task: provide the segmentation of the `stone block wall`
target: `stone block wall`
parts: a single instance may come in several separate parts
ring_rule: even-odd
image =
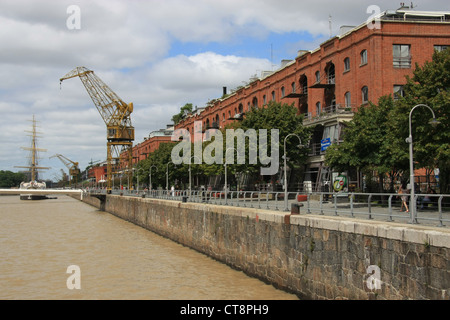
[[[435,228],[419,226],[313,215],[290,215],[289,213],[248,208],[240,208],[174,201],[114,196],[107,196],[105,210],[115,215],[205,254],[259,279],[272,284],[276,287],[296,294],[303,299],[450,299],[450,231],[446,228]],[[85,197],[83,201],[99,207],[99,199]]]

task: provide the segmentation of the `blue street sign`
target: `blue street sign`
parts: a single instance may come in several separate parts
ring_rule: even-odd
[[[331,139],[329,138],[325,138],[327,139],[322,139],[321,142],[321,152],[324,152],[331,144]]]

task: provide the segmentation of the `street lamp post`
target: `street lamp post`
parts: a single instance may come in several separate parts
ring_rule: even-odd
[[[151,192],[152,188],[152,168],[155,167],[158,172],[158,169],[156,165],[152,165],[150,166],[149,179],[149,189]]]
[[[200,161],[202,160],[198,157],[194,155],[193,157],[192,155],[189,161],[189,170],[188,168],[189,174],[189,198],[191,198],[191,162],[192,158],[196,158],[200,160]]]
[[[284,140],[284,185],[284,210],[286,211],[290,210],[288,208],[288,203],[287,184],[287,165],[286,146],[286,142],[288,137],[292,136],[296,136],[299,140],[299,145],[297,146],[301,147],[301,141],[300,137],[296,134],[292,134],[294,133],[287,135]]]
[[[137,192],[139,192],[139,172],[144,171],[144,168],[138,168],[136,169],[137,175],[136,174],[137,180]]]
[[[168,167],[170,163],[169,161],[166,166],[166,189],[167,193],[169,189],[168,188],[168,176],[169,170],[168,172]]]
[[[143,171],[143,168],[138,168],[137,170],[136,168],[137,175],[136,173],[137,181],[137,190],[135,191],[139,192],[139,173],[142,169]]]
[[[224,171],[225,177],[225,205],[227,205],[227,201],[228,197],[227,196],[228,192],[227,183],[227,152],[230,150],[235,150],[237,153],[237,150],[233,147],[229,148],[225,151],[225,153]],[[234,154],[233,157],[234,159]]]
[[[424,104],[418,104],[411,109],[409,116],[409,137],[405,139],[408,144],[409,142],[409,148],[410,182],[410,186],[411,190],[410,195],[410,201],[411,223],[417,223],[416,211],[415,200],[415,188],[414,184],[415,180],[414,172],[413,155],[413,150],[412,127],[412,113],[416,108],[421,106],[427,108],[431,111],[433,118],[430,123],[434,125],[440,123],[436,119],[434,111],[428,106]]]
[[[170,161],[167,163],[166,170],[166,188],[167,192],[169,189],[168,187],[169,183],[168,179],[169,173],[169,164],[174,162]]]

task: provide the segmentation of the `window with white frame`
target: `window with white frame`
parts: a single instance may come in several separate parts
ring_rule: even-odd
[[[394,44],[393,47],[393,64],[394,68],[411,68],[411,62],[410,45],[404,45]]]
[[[363,50],[363,52],[362,50],[360,54],[361,60],[361,65],[364,65],[368,63],[367,52],[367,50]]]
[[[363,86],[361,90],[362,98],[362,102],[363,104],[368,102],[369,100],[369,93],[368,88],[369,87],[365,86],[364,87]]]
[[[253,107],[258,108],[258,100],[255,96],[252,101],[252,103]]]
[[[316,71],[315,75],[315,79],[316,83],[319,83],[320,81],[320,71]]]
[[[394,85],[393,91],[394,93],[394,100],[397,100],[404,96],[404,94],[403,85]]]
[[[344,72],[346,72],[350,70],[350,60],[348,57],[344,59]]]
[[[324,129],[322,139],[325,139],[330,138],[330,142],[333,143],[339,141],[340,125],[341,124],[334,124],[336,125],[325,126]]]
[[[351,106],[351,96],[350,92],[346,92],[344,98],[345,96],[345,106],[346,108],[350,108]]]
[[[449,48],[450,48],[450,45],[434,45],[434,50],[440,52]]]

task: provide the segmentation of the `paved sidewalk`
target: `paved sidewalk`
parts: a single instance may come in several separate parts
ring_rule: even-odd
[[[236,207],[252,208],[290,213],[292,204],[300,204],[299,211],[301,215],[306,214],[349,217],[356,219],[374,220],[437,227],[450,227],[450,208],[446,207],[442,208],[440,213],[437,205],[428,208],[424,210],[420,210],[420,206],[416,213],[416,219],[412,220],[409,212],[400,211],[400,202],[396,199],[396,195],[392,195],[390,208],[388,198],[391,194],[383,194],[385,203],[383,206],[378,203],[380,194],[371,194],[374,198],[378,197],[378,201],[368,201],[370,194],[354,194],[355,199],[352,204],[348,195],[335,198],[331,197],[321,202],[318,195],[311,196],[309,201],[298,202],[291,192],[287,206],[288,210],[285,210],[285,205],[282,192],[274,193],[270,198],[264,194],[248,192],[244,194],[244,197],[234,198],[231,196],[227,199],[219,196],[215,197],[213,192],[206,195],[199,193],[193,193],[191,197],[186,197],[187,192],[178,192],[174,194],[165,194],[157,195],[156,198],[169,200],[202,203],[206,203],[216,205],[224,205]],[[132,191],[130,192],[122,192],[124,196],[149,197],[148,193]],[[443,197],[449,197],[448,194]],[[360,199],[358,203],[358,195]]]
[[[391,208],[387,206],[373,205],[369,208],[368,203],[353,203],[353,211],[350,204],[346,203],[337,203],[336,205],[330,201],[324,202],[321,204],[316,200],[311,200],[308,206],[305,202],[303,207],[301,207],[301,214],[313,214],[335,216],[352,217],[358,219],[374,220],[412,224],[412,223],[420,225],[446,227],[450,227],[450,211],[445,211],[440,214],[437,208],[432,208],[424,210],[417,209],[416,216],[415,221],[411,221],[411,212],[400,211],[400,207],[396,205]]]
[[[400,211],[400,205],[394,202],[392,207],[371,204],[369,209],[368,203],[360,203],[356,202],[351,205],[348,201],[343,203],[331,201],[325,201],[313,200],[302,202],[298,202],[295,200],[288,200],[288,212],[290,212],[292,204],[300,204],[300,214],[308,214],[349,217],[360,219],[384,221],[401,223],[443,227],[450,227],[450,210],[445,210],[440,214],[437,207],[433,207],[425,210],[418,209],[416,213],[416,220],[412,221],[410,212]],[[227,199],[227,206],[234,206],[255,208],[285,212],[285,205],[283,200],[273,200],[267,201],[263,199],[239,198],[241,199]],[[225,199],[220,199],[211,198],[209,199],[196,199],[196,202],[202,202],[220,205],[225,205]]]

